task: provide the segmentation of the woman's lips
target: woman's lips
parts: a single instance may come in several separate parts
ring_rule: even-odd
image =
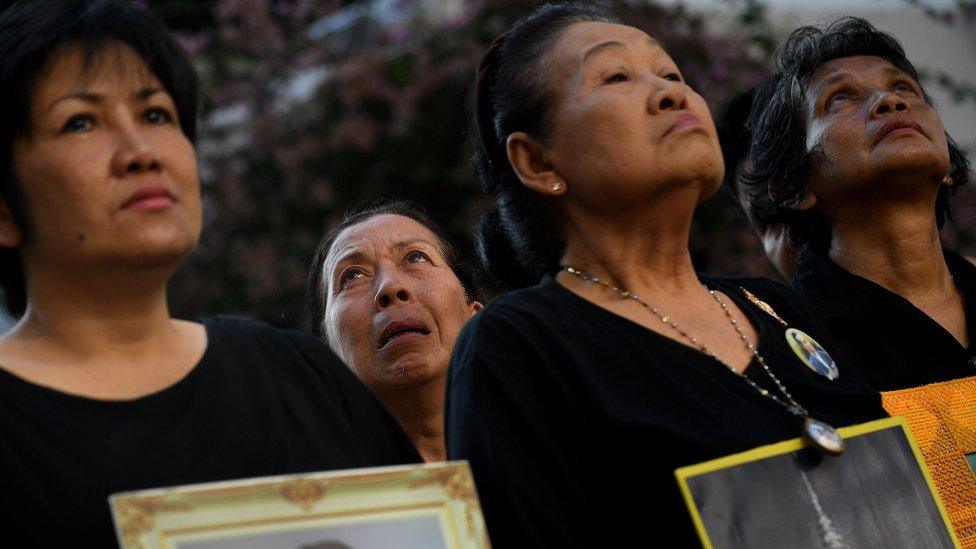
[[[915,134],[925,136],[924,132],[919,124],[913,120],[906,118],[900,118],[886,121],[879,129],[876,134],[875,143],[877,143],[892,135]]]
[[[428,329],[424,323],[416,321],[397,321],[389,324],[383,329],[378,340],[377,350],[384,350],[396,345],[416,340],[425,337],[430,334],[430,329]]]
[[[397,346],[398,345],[407,343],[421,339],[426,337],[428,334],[423,333],[416,331],[407,331],[403,332],[399,332],[391,337],[381,346],[379,350],[388,350]]]
[[[176,201],[174,196],[165,186],[159,185],[147,185],[140,188],[129,197],[122,205],[122,209],[144,211],[157,211],[166,209],[172,206]]]
[[[702,125],[701,120],[695,115],[688,113],[683,113],[678,115],[677,115],[668,127],[662,136],[662,138],[667,136],[676,131],[692,127],[701,127]]]

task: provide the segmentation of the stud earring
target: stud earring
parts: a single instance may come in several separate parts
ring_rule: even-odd
[[[946,186],[952,186],[954,181],[952,177],[951,176],[947,174],[942,180],[942,184]]]
[[[559,192],[563,190],[563,184],[559,181],[554,181],[551,186],[551,190],[554,192]]]

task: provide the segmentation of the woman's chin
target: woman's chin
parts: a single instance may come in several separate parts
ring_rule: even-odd
[[[431,365],[429,361],[414,357],[404,357],[395,363],[385,367],[382,377],[385,384],[403,388],[427,383],[446,373]]]
[[[131,267],[152,268],[175,266],[182,262],[195,248],[197,244],[197,238],[181,238],[162,241],[157,240],[141,242],[134,242],[113,254],[117,263],[127,265]]]
[[[877,159],[874,171],[881,176],[875,179],[886,181],[907,176],[915,180],[922,180],[931,179],[936,182],[940,181],[948,171],[949,167],[948,156],[943,157],[926,150],[904,150],[897,154],[886,155]]]

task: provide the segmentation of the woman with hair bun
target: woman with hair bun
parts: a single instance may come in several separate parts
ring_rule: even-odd
[[[838,377],[844,365],[799,299],[787,288],[767,280],[698,275],[693,268],[687,246],[694,208],[718,189],[724,166],[709,109],[658,41],[589,4],[544,5],[494,41],[479,66],[474,97],[478,142],[476,167],[495,208],[481,222],[481,259],[498,280],[518,289],[494,301],[466,325],[455,347],[449,374],[446,433],[449,457],[471,461],[493,544],[500,547],[547,547],[694,546],[698,542],[672,473],[675,468],[803,435],[825,453],[843,451],[814,433],[885,416],[877,393],[861,382]],[[827,368],[809,366],[809,352],[792,349],[786,337],[799,332],[827,347],[817,356],[834,355]]]

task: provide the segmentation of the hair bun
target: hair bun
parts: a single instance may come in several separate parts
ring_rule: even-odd
[[[497,205],[494,205],[479,218],[476,229],[476,251],[485,269],[494,282],[506,289],[514,289],[526,287],[537,284],[540,277],[528,271],[521,263],[518,258],[518,254],[505,228],[501,213]]]

